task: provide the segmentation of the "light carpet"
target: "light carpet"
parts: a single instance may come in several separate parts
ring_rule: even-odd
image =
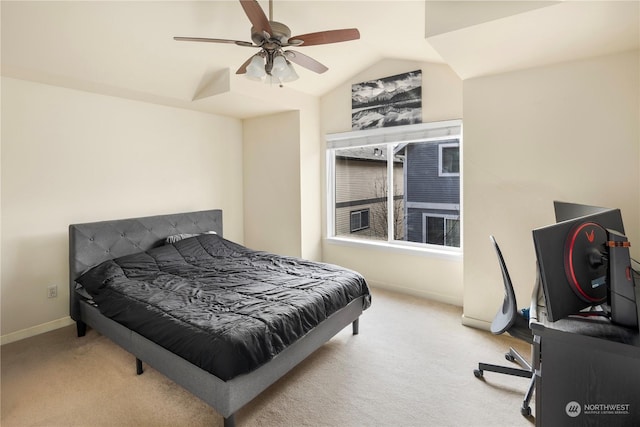
[[[528,345],[507,336],[496,336],[461,324],[461,308],[410,296],[374,289],[372,306],[361,317],[359,335],[353,336],[349,326],[236,414],[237,426],[487,426],[530,427],[534,423],[520,414],[520,404],[528,385],[527,379],[485,372],[485,381],[475,378],[473,372],[479,361],[509,365],[503,355],[511,344],[524,355],[531,353]],[[1,408],[0,423],[3,427],[54,426],[222,426],[222,417],[206,404],[145,364],[145,374],[138,376],[135,372],[135,358],[91,329],[83,339],[75,337],[75,327],[70,326],[1,347]]]

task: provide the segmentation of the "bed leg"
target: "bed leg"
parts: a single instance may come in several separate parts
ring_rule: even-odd
[[[86,333],[86,323],[85,323],[81,321],[76,321],[77,335],[77,337],[84,337]]]
[[[144,372],[143,367],[142,361],[140,359],[136,358],[136,373],[137,375],[141,375]]]
[[[224,427],[235,427],[235,414],[231,414],[229,417],[225,417],[224,420]]]
[[[353,335],[355,335],[359,334],[359,317],[358,319],[354,320],[352,324]]]

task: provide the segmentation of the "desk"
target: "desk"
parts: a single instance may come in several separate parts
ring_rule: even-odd
[[[640,334],[636,331],[612,324],[606,320],[571,318],[550,322],[547,318],[540,286],[536,285],[532,298],[530,326],[534,334],[533,365],[536,371],[535,406],[536,426],[552,427],[557,426],[640,426]]]

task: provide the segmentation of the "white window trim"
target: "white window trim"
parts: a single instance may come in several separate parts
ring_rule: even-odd
[[[358,239],[345,237],[338,237],[334,236],[326,238],[327,243],[338,246],[354,247],[355,248],[379,250],[394,253],[413,255],[421,255],[451,260],[461,260],[463,256],[461,248],[457,248],[437,245],[431,245],[423,243],[409,242],[400,242],[396,241],[386,242],[382,241]]]
[[[344,148],[392,143],[409,143],[427,140],[432,141],[453,139],[452,137],[462,138],[462,119],[453,120],[412,125],[371,129],[349,132],[329,134],[325,137],[328,149]]]
[[[378,241],[347,237],[334,235],[335,229],[334,205],[335,197],[335,149],[362,146],[392,143],[408,143],[412,142],[450,140],[455,137],[462,142],[462,119],[385,128],[380,128],[349,132],[329,134],[325,135],[326,145],[326,205],[326,239],[329,243],[354,247],[369,248],[413,254],[421,254],[449,259],[461,259],[463,252],[462,220],[461,225],[460,248],[396,240]],[[462,181],[461,183],[460,193],[462,202]],[[393,236],[392,228],[387,236]],[[389,173],[387,177],[392,177],[394,173]],[[391,229],[393,221],[389,221]],[[391,184],[388,188],[393,188]]]

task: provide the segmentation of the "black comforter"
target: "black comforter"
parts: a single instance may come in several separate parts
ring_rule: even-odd
[[[365,280],[356,272],[332,265],[255,251],[227,240],[217,235],[201,235],[139,253],[107,261],[86,272],[77,280],[93,298],[102,313],[204,369],[225,381],[259,367],[312,329],[326,318],[358,297],[364,296],[364,309],[370,305],[370,294]]]

